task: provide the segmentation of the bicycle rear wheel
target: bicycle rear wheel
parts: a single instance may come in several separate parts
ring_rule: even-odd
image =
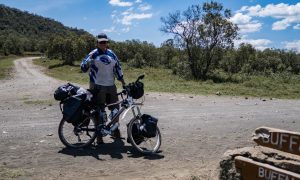
[[[143,154],[150,154],[157,153],[161,145],[161,134],[159,129],[157,126],[156,136],[151,138],[147,138],[140,135],[136,136],[137,135],[133,135],[134,128],[137,128],[134,126],[140,127],[142,120],[139,118],[135,118],[130,121],[128,125],[127,132],[129,140],[129,141],[136,150],[137,150]]]
[[[94,118],[90,117],[86,117],[83,122],[75,126],[71,123],[69,123],[64,119],[62,119],[59,125],[58,132],[59,138],[64,145],[71,148],[81,148],[86,147],[92,144],[94,141],[97,135],[96,131],[96,127]]]

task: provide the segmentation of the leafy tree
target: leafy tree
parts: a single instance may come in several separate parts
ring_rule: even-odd
[[[172,63],[174,62],[173,59],[174,57],[179,55],[180,51],[179,50],[175,48],[174,40],[172,39],[168,39],[164,43],[163,42],[160,48],[160,64],[161,64],[165,67],[170,69],[172,68],[174,64]]]
[[[6,38],[6,39],[3,44],[3,51],[5,55],[15,54],[16,55],[22,55],[23,53],[23,48],[21,40],[13,34],[12,34],[10,35]]]
[[[78,49],[76,46],[76,42],[75,42],[70,38],[66,39],[65,39],[62,46],[62,59],[64,62],[64,64],[69,65],[73,65],[74,60],[75,62],[76,56],[76,52]]]
[[[49,39],[48,43],[47,52],[47,56],[51,59],[62,59],[62,54],[63,42],[63,38],[59,36],[53,36]]]
[[[211,66],[214,59],[219,60],[221,58],[215,58],[216,55],[220,55],[219,49],[229,48],[233,47],[233,40],[237,38],[237,26],[231,23],[228,19],[230,18],[231,14],[230,10],[226,9],[224,10],[222,5],[216,2],[212,1],[211,2],[202,4],[204,5],[193,5],[181,14],[179,10],[165,18],[161,18],[163,25],[161,31],[168,33],[174,34],[176,39],[180,46],[186,50],[192,74],[196,79],[206,79]]]
[[[250,44],[241,43],[239,47],[236,52],[235,69],[235,70],[231,72],[235,73],[240,72],[242,69],[244,65],[249,63],[251,57],[254,56],[255,56],[256,52],[255,48]]]

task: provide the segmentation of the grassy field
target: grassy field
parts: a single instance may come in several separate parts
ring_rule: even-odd
[[[188,81],[173,75],[171,70],[156,68],[149,68],[137,69],[129,67],[123,62],[122,66],[124,73],[125,79],[127,83],[134,81],[140,73],[146,75],[143,81],[145,85],[145,90],[155,92],[172,92],[202,95],[215,94],[235,96],[244,96],[246,97],[250,96],[254,97],[271,98],[297,99],[300,98],[300,76],[275,76],[267,78],[262,76],[258,76],[248,77],[248,80],[241,83],[214,83],[211,81]],[[47,74],[55,78],[84,85],[88,85],[88,73],[82,73],[79,66],[80,62],[76,62],[74,66],[63,66],[60,61],[56,60],[36,59],[35,63],[47,68]],[[116,84],[120,86],[120,82]]]
[[[13,67],[13,60],[14,60],[18,57],[12,56],[8,56],[10,57],[0,57],[0,80],[2,80],[10,76],[8,75],[10,74]]]

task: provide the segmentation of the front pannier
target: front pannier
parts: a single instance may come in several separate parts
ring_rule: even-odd
[[[141,116],[142,120],[142,125],[144,126],[141,130],[141,134],[145,137],[150,138],[155,137],[157,133],[157,125],[158,119],[146,114],[144,114]]]
[[[137,145],[141,144],[143,142],[144,138],[141,134],[140,132],[140,128],[138,123],[134,123],[132,127],[132,135],[134,140]]]
[[[133,97],[131,98],[137,99],[141,98],[144,94],[144,85],[143,83],[138,81],[138,82],[131,83],[128,85],[130,90],[130,95]]]

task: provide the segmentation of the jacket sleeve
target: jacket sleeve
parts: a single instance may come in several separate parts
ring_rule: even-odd
[[[81,67],[80,65],[82,72],[87,72],[90,66],[91,62],[93,58],[93,55],[95,51],[90,52],[86,57],[85,57],[81,63]]]
[[[123,74],[120,62],[119,61],[117,57],[116,59],[116,63],[114,69],[114,71],[118,80],[122,80],[123,78]]]

